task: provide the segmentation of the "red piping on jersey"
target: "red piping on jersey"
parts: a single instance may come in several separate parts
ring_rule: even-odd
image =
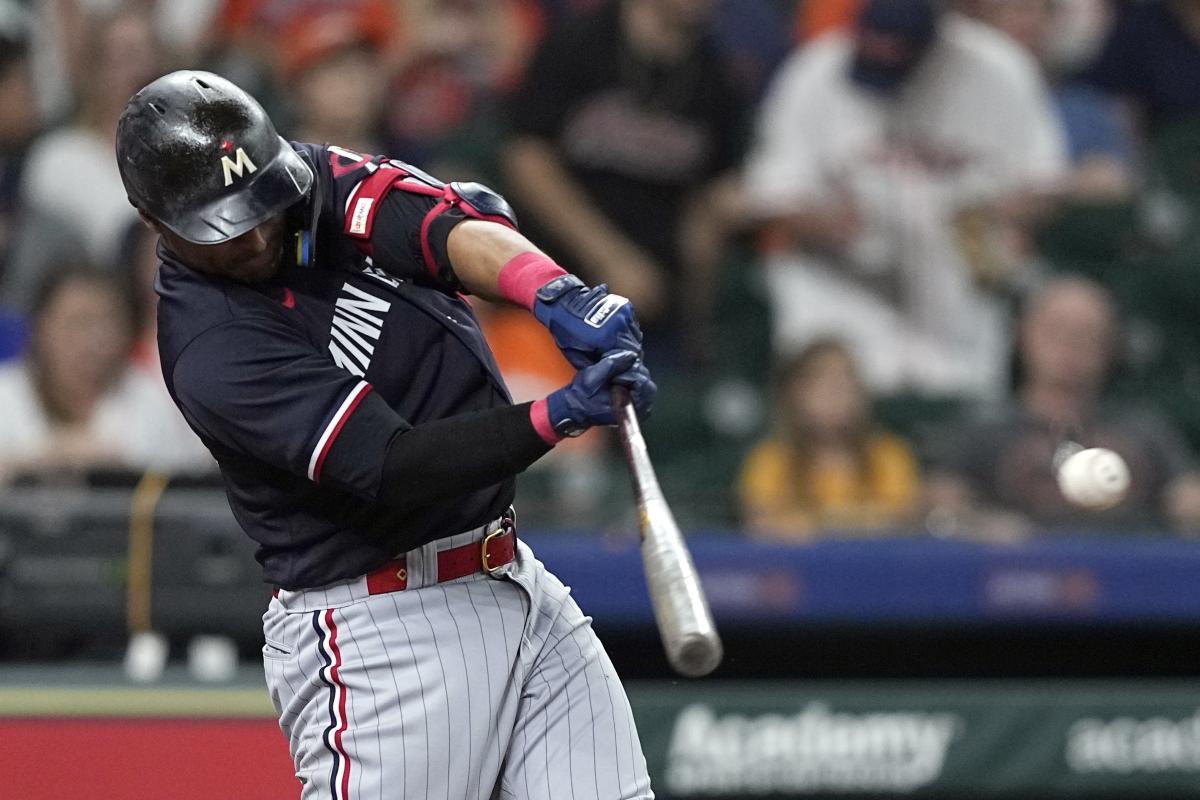
[[[363,383],[361,389],[355,389],[358,393],[336,421],[335,426],[322,447],[313,469],[312,480],[319,483],[324,461],[346,422],[373,387],[369,384]]]

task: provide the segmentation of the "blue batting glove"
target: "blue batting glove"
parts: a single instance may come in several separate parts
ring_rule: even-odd
[[[630,351],[614,351],[604,355],[598,362],[579,370],[571,384],[547,396],[547,411],[551,425],[560,436],[576,437],[594,425],[615,425],[616,417],[610,390],[614,384],[628,386],[635,410],[640,416],[649,415],[657,389],[644,365],[640,361],[637,353]]]
[[[642,334],[629,300],[621,295],[611,294],[604,283],[590,289],[576,276],[567,274],[550,281],[538,290],[533,309],[536,318],[548,328],[567,360],[578,369],[597,363],[608,352],[618,350],[630,351],[640,356],[642,349]]]

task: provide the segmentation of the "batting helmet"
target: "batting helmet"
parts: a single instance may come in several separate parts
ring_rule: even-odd
[[[184,239],[197,244],[216,244],[239,236],[307,197],[314,180],[312,169],[277,132],[261,105],[241,88],[215,74],[198,71],[176,71],[155,80],[130,98],[118,122],[116,151],[119,170],[130,202]]]

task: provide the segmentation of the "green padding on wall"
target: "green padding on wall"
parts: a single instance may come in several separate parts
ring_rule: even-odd
[[[710,683],[632,686],[629,692],[657,793],[660,798],[761,796],[869,795],[874,797],[977,794],[1004,798],[1051,794],[1075,797],[1200,797],[1200,687],[1194,684],[1009,682],[1005,683],[763,683],[751,684]]]

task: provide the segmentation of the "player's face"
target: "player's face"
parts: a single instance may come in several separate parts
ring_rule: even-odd
[[[263,283],[275,275],[281,262],[285,225],[281,214],[234,239],[218,244],[200,245],[189,242],[160,227],[159,230],[171,251],[176,254],[183,263],[201,273],[223,277],[249,284]]]

